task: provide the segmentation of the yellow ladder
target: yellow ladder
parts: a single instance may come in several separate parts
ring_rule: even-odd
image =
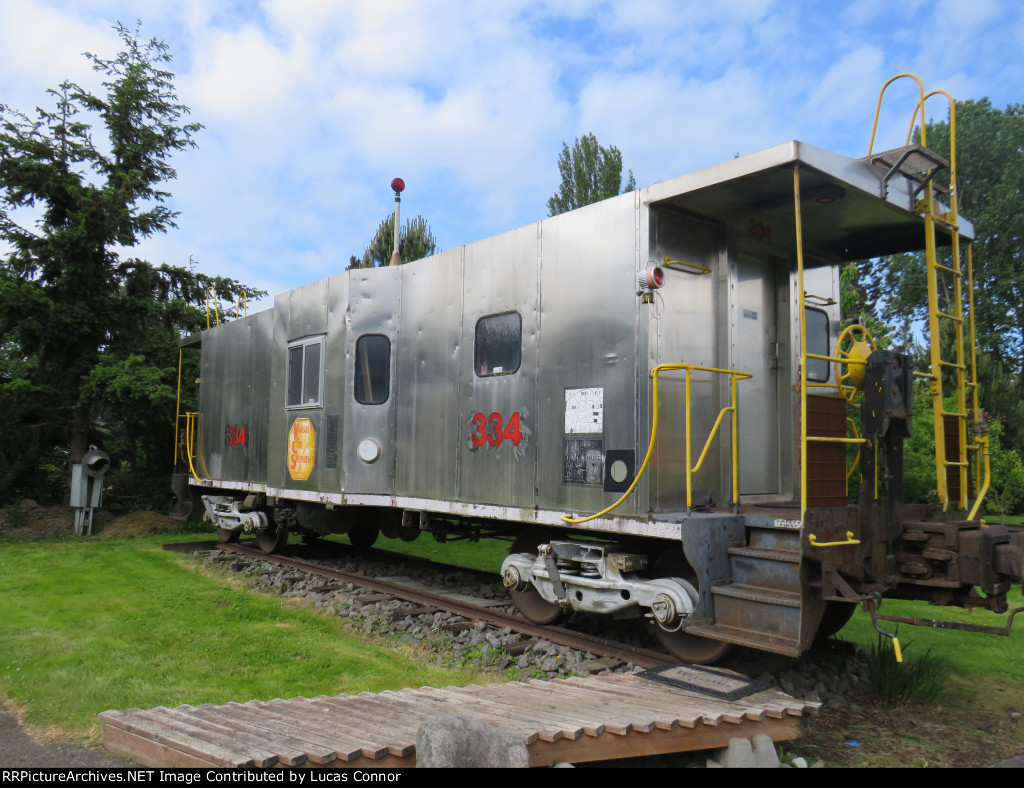
[[[929,334],[930,372],[916,374],[929,380],[932,401],[937,495],[945,512],[950,505],[949,470],[954,469],[959,482],[956,507],[962,511],[968,508],[969,486],[969,452],[985,448],[986,438],[980,435],[974,443],[968,442],[968,419],[980,425],[976,371],[972,253],[970,243],[966,245],[966,270],[962,259],[957,199],[955,102],[947,91],[938,90],[925,93],[922,81],[914,74],[902,73],[886,82],[879,95],[868,155],[872,163],[889,169],[882,182],[881,196],[885,197],[889,178],[899,173],[918,183],[913,208],[924,218]],[[882,98],[888,86],[903,76],[916,80],[919,90],[919,99],[912,116],[906,144],[903,148],[876,154],[872,152]],[[948,162],[927,149],[924,103],[929,97],[942,94],[947,98],[950,110],[950,158]],[[934,196],[942,189],[934,181],[934,176],[948,166],[950,175],[949,208],[946,212]],[[951,241],[950,266],[939,263],[937,254],[936,232],[940,227],[949,232]],[[955,411],[945,410],[946,391],[943,372],[951,372],[956,400]],[[945,426],[947,416],[956,424],[955,448],[947,439]],[[941,287],[952,288],[949,307],[944,312],[939,303]],[[911,145],[910,141],[918,115],[920,119],[920,145]],[[943,324],[952,325],[953,342],[943,341]],[[971,348],[969,362],[965,349],[965,334],[969,334]],[[971,513],[972,517],[980,505],[980,496]],[[968,388],[973,394],[968,412]],[[965,295],[969,306],[965,312]],[[986,487],[988,473],[986,456]]]

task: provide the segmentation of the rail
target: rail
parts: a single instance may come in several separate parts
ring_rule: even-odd
[[[692,475],[699,470],[726,413],[731,412],[731,453],[733,508],[737,509],[739,500],[738,447],[738,407],[737,384],[740,380],[751,379],[753,375],[741,371],[682,364],[663,364],[652,368],[649,373],[652,379],[652,423],[648,449],[641,465],[628,489],[613,504],[594,514],[580,518],[563,515],[560,520],[572,524],[580,524],[603,516],[618,507],[632,494],[648,466],[655,446],[659,416],[658,393],[658,381],[660,373],[670,371],[686,371],[685,386],[686,461],[686,496],[688,513],[692,508]],[[721,409],[702,450],[696,466],[692,466],[691,411],[691,375],[694,371],[730,375],[730,405]]]

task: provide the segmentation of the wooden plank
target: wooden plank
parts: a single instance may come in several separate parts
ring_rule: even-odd
[[[198,733],[202,737],[219,743],[233,742],[236,747],[252,754],[255,764],[262,767],[273,766],[279,762],[293,766],[306,762],[305,754],[288,748],[276,746],[247,731],[241,726],[205,719],[204,715],[193,713],[196,709],[190,706],[181,706],[173,708],[158,707],[160,717],[187,727]]]
[[[259,708],[251,706],[251,701],[244,704],[229,702],[226,706],[249,715],[264,717],[270,720],[283,731],[289,732],[296,738],[322,749],[316,758],[311,756],[311,761],[316,763],[319,757],[324,757],[323,763],[331,763],[336,760],[349,761],[363,758],[361,747],[339,742],[339,738],[325,722],[322,712],[316,712],[301,719],[279,713],[271,706]],[[333,752],[333,758],[328,758],[327,751]]]
[[[649,708],[677,708],[683,705],[693,709],[710,709],[718,720],[713,723],[708,719],[707,711],[701,716],[708,724],[717,724],[721,722],[736,724],[746,719],[758,721],[764,718],[764,711],[746,706],[738,706],[731,702],[720,699],[696,695],[691,691],[641,679],[632,681],[614,682],[615,691],[621,691],[624,697],[633,699],[632,703]]]
[[[448,706],[445,714],[471,716],[492,725],[524,736],[524,740],[528,744],[539,739],[550,741],[563,738],[560,733],[537,730],[537,722],[532,719],[523,719],[518,714],[506,714],[504,709],[499,711],[495,704],[486,699],[481,699],[470,696],[455,696],[450,690],[436,690],[427,686],[411,692],[418,696],[438,698]],[[445,693],[440,696],[434,693]]]
[[[223,768],[223,763],[193,755],[162,743],[105,723],[103,727],[103,745],[106,750],[125,759],[145,766],[169,768]]]
[[[689,695],[697,703],[707,706],[713,706],[728,713],[742,713],[743,718],[755,720],[762,719],[766,716],[782,716],[787,713],[801,717],[806,706],[816,707],[821,704],[809,704],[791,699],[771,689],[740,699],[730,701],[693,693],[688,690],[673,687],[634,676],[618,676],[612,683],[629,688],[645,698],[657,697],[663,694],[669,697],[682,697]]]
[[[343,716],[346,723],[359,726],[370,739],[379,741],[388,748],[389,754],[400,757],[406,756],[415,752],[416,727],[409,725],[408,721],[392,726],[390,717],[382,715],[380,711],[375,712],[355,707],[349,703],[350,698],[326,698],[318,704],[318,708],[330,709],[333,713]]]
[[[375,760],[383,757],[389,753],[387,745],[366,735],[360,727],[349,725],[339,719],[322,720],[323,729],[340,737],[336,747],[340,755],[344,753],[344,760],[350,760],[359,756]],[[311,716],[307,699],[301,702],[277,700],[267,702],[261,701],[250,701],[245,704],[253,708],[262,708],[267,705],[277,713],[302,723],[310,720]]]
[[[624,696],[630,701],[628,707],[652,716],[658,727],[665,729],[673,729],[678,726],[693,727],[703,715],[685,696],[673,696],[664,692],[652,697],[650,703],[638,693],[623,694],[619,688],[604,682],[597,682],[583,678],[578,681],[558,680],[548,691],[563,691],[571,695],[577,695],[581,698],[593,699],[593,703],[600,703],[615,709],[622,709]],[[544,682],[530,682],[540,684]]]
[[[695,704],[690,705],[690,700],[684,696],[679,696],[678,703],[682,708],[677,710],[677,718],[690,720],[692,724],[686,727],[693,727],[698,724],[716,726],[725,721],[724,717],[717,709],[709,710],[706,704],[699,706]],[[599,688],[601,692],[609,696],[609,703],[623,706],[627,708],[640,710],[646,708],[636,695],[628,687],[612,683],[603,683]],[[574,686],[583,686],[576,679],[570,678],[565,681]]]
[[[309,759],[309,755],[302,742],[291,741],[279,732],[256,726],[228,710],[210,704],[198,707],[189,706],[186,713],[192,718],[210,725],[223,727],[237,740],[252,746],[262,747],[274,753],[279,763],[288,766],[304,765]]]
[[[124,712],[106,712],[100,715],[104,724],[114,726],[128,733],[151,740],[196,757],[213,760],[219,767],[246,768],[256,765],[251,755],[235,748],[233,742],[224,747],[201,736],[195,735],[195,731],[182,730],[179,726],[168,725],[160,718],[140,709],[131,709]]]
[[[657,730],[649,734],[632,734],[623,737],[605,736],[594,738],[585,738],[574,743],[562,742],[548,743],[538,742],[528,748],[531,767],[546,767],[557,761],[580,763],[721,748],[728,746],[729,740],[734,737],[751,738],[758,733],[766,733],[775,741],[790,740],[799,737],[799,723],[791,717],[784,720],[766,720],[759,723],[745,722],[737,726],[725,726],[711,727],[700,725],[693,729],[679,727],[672,731]]]
[[[274,749],[283,746],[303,754],[303,762],[308,759],[317,764],[323,764],[337,760],[337,753],[335,749],[310,741],[310,737],[302,735],[303,731],[296,730],[277,717],[267,712],[244,707],[239,704],[226,704],[218,707],[206,705],[199,707],[208,718],[214,721],[221,719],[228,720],[263,739]]]
[[[450,715],[470,716],[523,737],[535,765],[547,765],[555,758],[572,762],[723,747],[731,737],[766,732],[776,741],[798,736],[797,718],[821,705],[793,699],[773,689],[730,702],[629,674],[436,689],[431,687],[375,693],[212,705],[105,712],[99,715],[110,750],[148,765],[189,766],[277,765],[354,766],[410,765],[415,762],[415,735],[426,719]]]
[[[424,704],[423,708],[425,712],[430,711],[422,717],[422,721],[440,716],[459,715],[465,713],[464,707],[459,698],[450,692],[451,687],[444,690],[435,690],[431,688],[420,688],[415,690],[387,691],[380,693],[381,696],[395,696],[402,695],[404,699],[411,702]],[[471,715],[485,722],[508,729],[508,721],[504,718],[476,708]],[[538,740],[538,734],[532,726],[511,731],[524,737],[524,741],[528,745]],[[432,690],[430,695],[425,690]],[[441,693],[437,695],[431,693]]]
[[[209,752],[215,748],[224,751],[237,753],[237,759],[246,761],[248,766],[266,767],[277,763],[276,758],[272,753],[241,746],[232,738],[214,733],[194,724],[185,723],[173,716],[167,714],[170,710],[165,707],[156,707],[151,710],[137,712],[141,725],[149,725],[155,730],[161,730],[161,737],[167,738],[171,731],[199,742],[199,746],[205,745],[205,751]]]
[[[514,687],[515,692],[507,694],[502,703],[503,707],[507,707],[539,719],[543,725],[551,727],[557,726],[563,731],[567,730],[566,726],[571,727],[573,731],[578,730],[587,736],[599,736],[604,733],[604,725],[593,713],[593,709],[582,708],[569,710],[551,703],[551,695],[535,693],[525,686],[517,683]],[[466,693],[490,700],[490,694],[478,690]],[[580,739],[578,735],[572,739]]]
[[[649,732],[648,728],[639,729],[631,727],[636,723],[635,719],[622,716],[622,703],[618,697],[612,697],[599,686],[569,686],[547,682],[550,686],[531,688],[536,692],[542,692],[550,700],[554,698],[568,710],[587,709],[602,720],[615,720],[618,725],[626,728],[621,732],[626,733],[631,729]],[[667,711],[660,709],[647,709],[631,705],[630,709],[641,713],[655,728],[669,730],[679,727],[694,727],[695,723],[694,715],[680,715],[675,707]],[[545,682],[535,682],[539,685]]]

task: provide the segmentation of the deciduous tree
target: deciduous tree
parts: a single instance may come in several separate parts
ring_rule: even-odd
[[[617,147],[602,147],[591,132],[576,139],[572,148],[564,143],[558,159],[558,167],[562,180],[558,192],[547,201],[550,217],[635,189],[635,181],[631,170],[624,189],[622,186],[622,155]]]

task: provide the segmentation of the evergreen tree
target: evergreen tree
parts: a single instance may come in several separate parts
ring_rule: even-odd
[[[411,262],[437,253],[436,240],[422,215],[407,221],[401,231],[399,251],[403,263]],[[362,258],[351,257],[349,268],[370,268],[390,265],[394,247],[394,216],[392,213],[382,221],[369,245],[364,252]]]
[[[208,277],[188,269],[121,256],[144,238],[176,227],[163,185],[177,177],[170,157],[193,146],[200,124],[186,121],[189,108],[178,102],[171,73],[165,69],[171,57],[164,43],[117,25],[124,50],[111,60],[86,52],[95,70],[104,75],[103,90],[98,96],[69,81],[52,91],[54,109],[37,109],[34,118],[0,104],[0,346],[0,403],[6,414],[0,425],[0,500],[17,495],[55,496],[68,484],[68,463],[78,462],[91,443],[105,446],[115,463],[127,464],[134,474],[170,473],[179,336],[201,328],[208,287],[232,301],[243,288],[233,280]]]

